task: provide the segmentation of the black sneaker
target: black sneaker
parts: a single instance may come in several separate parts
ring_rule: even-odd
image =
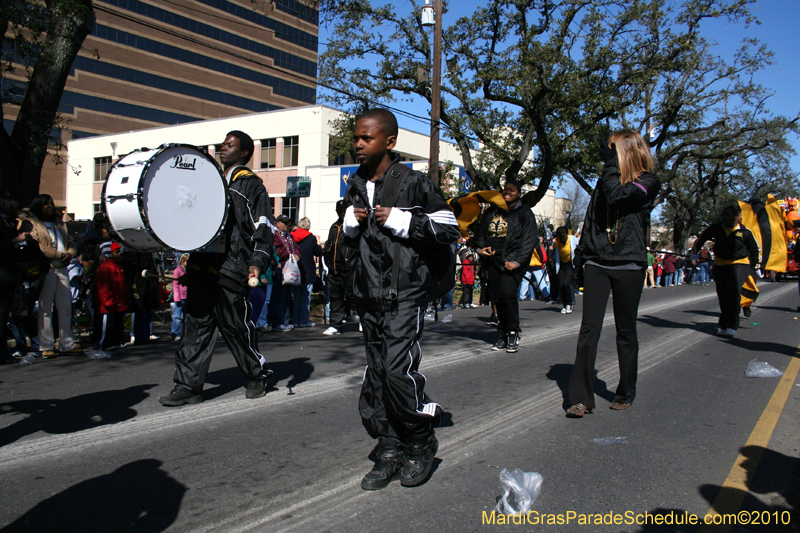
[[[507,348],[507,338],[506,334],[501,332],[500,337],[496,343],[492,346],[492,350],[499,351]]]
[[[509,332],[507,339],[507,345],[506,349],[507,353],[516,353],[519,348],[519,334],[516,332]]]
[[[256,380],[249,380],[247,385],[246,396],[247,399],[256,399],[265,396],[266,392],[266,386],[269,379],[273,373],[271,370],[267,370]]]
[[[493,312],[487,323],[487,325],[499,326],[499,320],[496,314],[494,313]]]
[[[373,468],[363,478],[361,484],[362,489],[367,490],[379,490],[384,488],[397,478],[403,467],[401,460],[401,455],[402,449],[399,440],[391,438],[379,438],[380,455]]]
[[[752,315],[752,311],[750,307],[748,305],[747,307],[743,307],[742,309],[744,316],[748,318]]]
[[[412,487],[422,484],[429,476],[438,447],[438,441],[432,434],[423,446],[409,444],[406,449],[402,459],[403,465],[401,476],[401,485],[408,487]]]
[[[160,403],[165,406],[179,406],[187,404],[196,404],[204,401],[202,395],[194,393],[188,390],[175,387],[170,394],[159,398]]]

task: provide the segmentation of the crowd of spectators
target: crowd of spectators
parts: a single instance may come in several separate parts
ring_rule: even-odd
[[[2,339],[14,338],[11,349],[2,342],[2,362],[11,363],[30,352],[45,358],[80,353],[87,349],[107,350],[159,340],[152,332],[152,313],[169,310],[171,321],[169,339],[180,342],[187,289],[179,280],[184,273],[189,253],[160,254],[164,266],[158,266],[153,255],[128,249],[112,238],[107,218],[100,213],[82,232],[70,236],[49,195],[39,195],[26,209],[6,198],[0,199],[2,249],[0,264],[0,314],[7,320]],[[337,335],[345,331],[348,322],[359,322],[358,312],[346,299],[349,273],[356,251],[348,245],[341,229],[343,205],[337,204],[338,220],[332,225],[326,242],[310,232],[311,221],[305,217],[296,224],[286,215],[276,217],[275,254],[270,268],[261,274],[261,285],[251,290],[252,320],[260,332],[284,332],[317,326],[311,319],[312,294],[319,292],[323,321],[327,326],[322,335]],[[564,227],[545,226],[527,265],[521,265],[513,280],[516,301],[537,300],[562,306],[562,313],[571,313],[575,298],[582,290],[574,284],[571,267],[578,239]],[[491,306],[489,325],[500,326],[489,279],[491,258],[481,257],[475,241],[462,238],[457,249],[456,289],[461,291],[460,301],[453,302],[454,289],[430,306],[431,311]],[[710,243],[695,253],[690,249],[680,253],[664,249],[647,251],[646,289],[688,284],[708,285],[715,277]],[[300,273],[299,284],[284,284],[283,271],[288,261],[296,264]],[[43,266],[38,277],[23,279],[20,270],[30,268],[35,254]],[[91,331],[83,340],[74,331],[80,325]],[[175,280],[157,280],[159,271]],[[143,269],[153,275],[142,276]]]

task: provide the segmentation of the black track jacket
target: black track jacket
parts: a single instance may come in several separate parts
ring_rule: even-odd
[[[539,242],[536,220],[531,208],[519,201],[507,212],[492,204],[484,213],[474,237],[473,241],[477,249],[481,249],[491,245],[488,235],[489,225],[496,214],[499,214],[505,218],[507,226],[507,231],[502,250],[497,250],[495,255],[487,259],[503,264],[507,261],[515,262],[524,272],[530,264],[533,252],[536,248],[541,258],[542,254]]]
[[[187,287],[191,284],[194,274],[201,273],[220,274],[220,284],[234,291],[244,294],[249,293],[248,280],[250,266],[257,266],[263,274],[271,261],[273,245],[274,218],[269,206],[268,194],[260,179],[247,167],[241,166],[233,169],[230,173],[232,179],[229,185],[229,198],[230,202],[227,221],[224,231],[228,243],[225,254],[197,252],[191,254],[187,267]]]
[[[423,305],[428,302],[430,293],[436,286],[436,277],[431,274],[428,265],[430,254],[451,254],[450,245],[456,242],[460,235],[456,219],[440,192],[425,174],[411,170],[405,178],[393,207],[412,214],[407,238],[396,237],[390,229],[378,226],[371,211],[366,223],[361,225],[357,234],[350,239],[359,252],[358,258],[353,262],[352,296],[358,305],[374,312],[383,312]],[[346,205],[371,208],[381,203],[385,174],[375,181],[374,203],[369,205],[364,166],[352,176],[344,198]],[[400,242],[400,258],[397,303],[390,298],[390,293],[393,258],[392,253],[394,242]],[[386,173],[390,173],[393,167],[400,164],[399,158],[395,158]]]
[[[650,214],[655,205],[654,201],[660,189],[660,180],[655,174],[643,173],[638,180],[622,186],[620,182],[620,174],[616,166],[607,164],[592,194],[585,218],[582,234],[576,253],[576,266],[581,267],[588,259],[603,264],[638,263],[643,268],[647,268],[647,236],[650,223]],[[616,244],[611,244],[607,230],[607,225],[609,214],[612,227],[612,231],[616,231]]]

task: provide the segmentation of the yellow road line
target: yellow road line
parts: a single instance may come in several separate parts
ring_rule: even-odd
[[[770,400],[749,437],[743,449],[748,450],[748,455],[740,454],[737,458],[712,505],[707,514],[712,515],[734,514],[739,511],[743,501],[749,490],[749,482],[752,480],[764,451],[767,447],[800,369],[800,346],[790,362]],[[732,526],[716,525],[704,525],[699,528],[698,533],[713,531],[717,533],[729,531]]]

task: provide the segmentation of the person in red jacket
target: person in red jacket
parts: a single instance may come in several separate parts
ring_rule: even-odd
[[[462,295],[460,303],[460,307],[463,309],[471,307],[473,299],[473,291],[475,280],[475,273],[474,258],[473,253],[469,252],[464,255],[460,275],[460,279],[462,287]]]
[[[101,322],[102,326],[93,339],[93,345],[95,349],[101,349],[105,350],[124,345],[124,334],[123,315],[128,309],[127,295],[122,264],[122,248],[117,242],[111,244],[111,257],[104,261],[98,268],[95,279],[97,299],[97,309],[101,316]]]

